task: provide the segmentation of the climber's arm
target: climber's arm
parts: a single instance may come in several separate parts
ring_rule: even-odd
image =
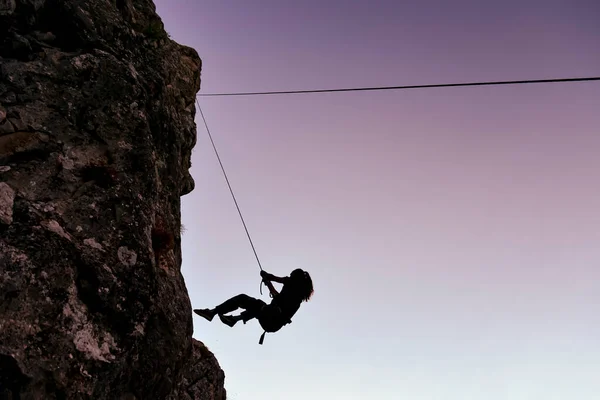
[[[287,279],[287,277],[278,277],[269,273],[268,273],[265,271],[261,271],[261,277],[262,277],[264,281],[270,281],[279,283],[283,284],[286,283]]]
[[[265,279],[263,281],[268,288],[270,292],[273,297],[279,294],[279,293],[274,287],[270,280]]]
[[[280,284],[285,284],[289,278],[287,277],[278,277],[267,272],[263,270],[261,270],[260,274],[263,279],[263,281],[269,289],[271,296],[272,298],[280,293],[274,288],[272,282],[282,283]]]
[[[287,278],[288,277],[276,277],[278,276],[271,275],[269,279],[271,281],[283,284],[286,282]]]

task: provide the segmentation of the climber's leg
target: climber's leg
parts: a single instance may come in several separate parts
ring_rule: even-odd
[[[225,324],[231,327],[233,327],[237,322],[241,320],[245,323],[250,320],[254,318],[259,318],[261,309],[256,309],[252,308],[244,311],[240,314],[235,316],[220,314],[219,315],[220,320]]]
[[[200,316],[210,321],[218,314],[223,322],[232,327],[238,321],[243,319],[245,323],[249,319],[255,318],[266,303],[259,299],[256,299],[244,294],[240,294],[231,298],[213,309],[195,309],[194,312]],[[241,315],[237,316],[225,316],[223,315],[236,310],[239,308],[246,310]]]
[[[218,314],[222,322],[231,327],[233,327],[239,320],[244,320],[244,323],[251,318],[255,318],[266,304],[261,300],[253,298],[244,294],[241,294],[228,300],[222,304],[216,307],[214,311]],[[223,315],[239,308],[246,310],[237,316]]]
[[[239,308],[253,312],[258,313],[263,306],[266,305],[262,300],[254,298],[244,294],[240,294],[228,300],[216,307],[215,307],[214,311],[218,314],[226,314],[230,312],[234,311]]]

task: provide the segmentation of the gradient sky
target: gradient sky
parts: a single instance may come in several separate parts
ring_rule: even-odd
[[[203,98],[199,99],[265,269],[281,276],[300,266],[310,272],[316,285],[313,300],[303,305],[291,324],[257,345],[261,330],[256,322],[232,328],[194,316],[194,335],[214,352],[226,374],[226,386],[231,400],[407,399],[412,400],[583,400],[600,398],[600,182],[600,82],[259,97]],[[597,0],[417,1],[296,1],[156,0],[158,11],[173,39],[196,49],[203,60],[202,92],[285,90],[592,76],[600,76],[600,4]],[[259,270],[198,114],[198,142],[192,158],[196,190],[183,198],[183,272],[194,308],[211,307],[240,292],[259,297]]]

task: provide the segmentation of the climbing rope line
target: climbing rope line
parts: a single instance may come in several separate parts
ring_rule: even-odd
[[[213,139],[205,117],[199,103],[197,98],[196,103],[202,117],[208,135],[224,176],[230,192],[234,201],[237,210],[241,220],[247,236],[250,243],[259,267],[262,272],[263,269],[252,240],[246,224],[239,206],[227,175],[220,157]],[[261,294],[262,292],[262,283],[261,285]]]
[[[472,82],[460,83],[432,84],[397,86],[374,87],[346,88],[336,89],[301,90],[281,91],[249,92],[221,93],[213,93],[197,94],[197,97],[236,96],[272,95],[293,94],[320,93],[343,92],[366,91],[398,90],[413,89],[435,88],[454,87],[480,86],[503,85],[533,84],[550,83],[582,82],[585,81],[599,81],[600,77],[583,77],[581,78],[563,78],[549,79],[527,80],[505,81]]]

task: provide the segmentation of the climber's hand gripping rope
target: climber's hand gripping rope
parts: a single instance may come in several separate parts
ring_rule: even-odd
[[[262,277],[261,286],[261,295],[262,293],[262,284],[265,284],[268,288],[270,293],[269,293],[271,298],[274,296],[279,294],[279,293],[274,287],[271,282],[272,281],[279,282],[277,281],[282,281],[282,278],[279,278],[263,270],[261,270],[260,275]]]

